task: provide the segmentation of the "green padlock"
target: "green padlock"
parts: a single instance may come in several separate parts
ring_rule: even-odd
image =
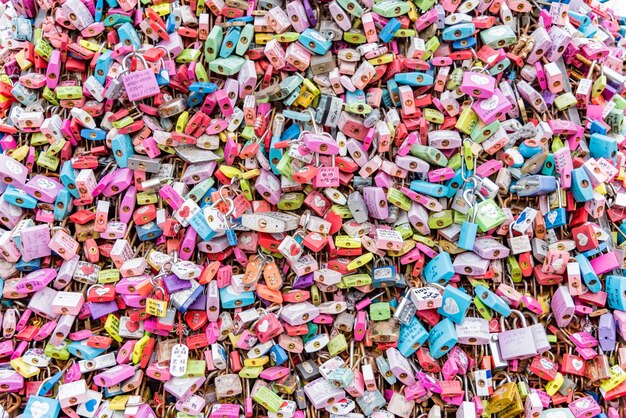
[[[411,199],[399,190],[392,187],[390,187],[387,194],[387,200],[394,205],[401,209],[406,211],[410,210],[412,203]]]
[[[204,49],[205,54],[206,62],[209,63],[213,61],[217,58],[222,42],[223,38],[223,31],[220,25],[215,25],[210,32],[205,42]]]
[[[81,99],[83,96],[82,86],[59,86],[55,88],[55,92],[57,99],[66,100],[74,100]]]
[[[454,170],[461,168],[461,162],[462,158],[460,153],[457,153],[450,157],[446,166]]]
[[[344,333],[339,333],[334,337],[330,339],[327,345],[327,348],[331,356],[334,356],[348,349],[348,345]]]
[[[498,130],[500,126],[500,121],[496,120],[489,124],[485,125],[481,123],[477,123],[471,133],[470,136],[473,141],[480,144],[481,143],[489,138]]]
[[[231,56],[225,59],[221,58],[216,59],[209,63],[209,70],[219,74],[229,76],[238,73],[244,64],[246,60],[244,58],[236,56]]]
[[[476,205],[476,222],[481,230],[484,232],[488,231],[504,223],[507,218],[502,210],[493,199],[486,199]]]
[[[410,6],[408,2],[391,0],[393,1],[385,1],[375,4],[374,5],[372,10],[376,13],[384,17],[389,18],[396,17],[405,14],[410,10]]]
[[[341,282],[337,286],[342,289],[354,287],[363,286],[371,284],[372,280],[371,276],[368,274],[354,274],[347,276],[343,276]]]
[[[522,274],[521,269],[517,260],[514,255],[509,255],[506,259],[507,270],[510,274],[513,282],[517,283],[521,282],[523,277]]]
[[[448,158],[440,151],[433,147],[416,144],[411,148],[410,153],[415,156],[429,163],[442,167],[446,167],[448,162]]]
[[[554,105],[561,111],[565,110],[572,107],[576,105],[577,103],[576,97],[570,92],[559,95],[554,99]]]
[[[378,302],[370,304],[370,318],[374,321],[382,321],[387,320],[391,318],[391,313],[390,304],[387,302]]]
[[[418,0],[416,1],[415,2],[416,6],[423,12],[430,10],[435,3],[435,0]]]
[[[260,374],[263,370],[263,366],[245,366],[239,371],[238,376],[247,379],[256,379]]]
[[[472,107],[468,105],[464,106],[458,118],[456,123],[455,128],[469,135],[473,130],[479,120],[478,115],[470,108]]]
[[[277,412],[280,408],[283,402],[283,400],[275,393],[271,390],[265,386],[261,386],[256,392],[253,397],[254,401],[256,402],[271,412]]]
[[[200,360],[189,359],[187,365],[187,369],[186,369],[184,377],[200,377],[205,376],[206,372],[206,361]]]
[[[453,223],[453,210],[442,210],[444,211],[434,213],[429,216],[428,223],[429,228],[434,229],[440,229],[445,228],[449,226]]]
[[[498,25],[482,31],[480,32],[480,36],[483,43],[494,49],[499,48],[503,48],[513,44],[517,42],[517,37],[515,33],[512,28],[506,25]]]
[[[49,357],[60,360],[68,360],[70,355],[69,351],[65,348],[66,344],[65,343],[57,347],[53,346],[47,343],[44,349],[44,354]]]
[[[474,303],[476,307],[477,312],[485,319],[490,321],[493,317],[491,310],[483,303],[479,296],[475,296],[474,299]]]
[[[405,224],[399,225],[395,227],[395,231],[399,232],[404,240],[408,239],[413,235],[413,231],[411,225],[407,223]]]
[[[352,0],[338,0],[338,2],[342,8],[352,15],[359,18],[363,15],[363,9],[356,1]]]
[[[283,154],[280,160],[276,165],[276,170],[282,175],[291,178],[292,174],[291,169],[291,163],[293,159],[294,158],[290,156],[286,153],[283,153]]]
[[[437,36],[432,36],[425,44],[425,51],[422,59],[426,61],[430,59],[434,53],[439,47],[440,46],[440,42]]]
[[[30,141],[30,145],[33,146],[41,146],[49,143],[46,137],[41,132],[37,132],[32,134]],[[56,141],[55,143],[56,145],[56,142],[63,142],[63,145],[66,141],[64,140],[62,141]]]
[[[46,168],[53,171],[56,171],[60,163],[60,159],[55,156],[50,156],[43,152],[41,152],[38,157],[36,163],[40,167]]]
[[[291,211],[299,209],[302,205],[305,199],[304,193],[294,192],[290,192],[288,193],[284,193],[277,204],[278,208],[282,210]]]
[[[193,62],[197,62],[199,59],[201,55],[201,51],[198,49],[186,48],[188,49],[185,49],[176,57],[175,62],[178,63],[182,63],[187,64]]]
[[[353,217],[352,213],[348,207],[343,205],[336,205],[336,204],[330,207],[332,208],[329,210],[338,215],[343,219],[349,219]]]

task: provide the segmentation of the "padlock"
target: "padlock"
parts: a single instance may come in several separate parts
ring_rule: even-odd
[[[501,317],[500,322],[501,331],[498,335],[497,339],[502,359],[509,360],[527,356],[532,356],[537,354],[537,350],[535,346],[532,331],[528,327],[524,316],[518,310],[511,310],[521,321],[522,327],[508,331],[505,330],[505,320],[504,316]]]

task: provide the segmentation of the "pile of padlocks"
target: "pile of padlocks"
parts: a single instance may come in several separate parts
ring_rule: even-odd
[[[626,21],[595,0],[550,1],[534,0],[139,0],[2,0],[0,22],[0,327],[0,418],[253,418],[393,418],[440,417],[611,418],[626,417],[626,278],[623,274],[626,236],[626,164],[624,115],[626,110]]]

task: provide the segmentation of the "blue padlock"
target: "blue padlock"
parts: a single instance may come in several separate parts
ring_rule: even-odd
[[[554,176],[555,170],[555,162],[554,155],[550,152],[544,162],[541,172],[542,175],[553,176]]]
[[[507,317],[511,314],[511,308],[501,297],[497,295],[487,288],[481,285],[477,285],[474,289],[475,295],[487,306],[497,312],[501,315]]]
[[[626,311],[626,277],[622,276],[612,275],[608,275],[605,279],[606,286],[607,300],[608,307],[611,309],[614,309],[622,311]]]
[[[15,265],[16,270],[20,271],[21,272],[28,272],[35,271],[41,269],[41,266],[42,260],[39,258],[28,261],[26,261],[22,259],[18,260],[18,261]]]
[[[63,163],[59,176],[60,181],[74,198],[80,198],[80,195],[76,186],[75,182],[77,174],[76,170],[72,166],[71,161],[68,160]]]
[[[96,357],[103,353],[106,350],[87,345],[86,339],[81,341],[77,341],[71,342],[67,345],[66,349],[74,356],[84,360],[92,360]]]
[[[385,43],[389,42],[394,36],[401,27],[401,22],[397,18],[393,17],[388,22],[379,33],[378,36],[381,41]]]
[[[434,359],[439,359],[453,348],[457,344],[458,340],[454,323],[449,318],[444,318],[432,328],[429,334],[428,340],[430,353]]]
[[[423,72],[410,72],[406,73],[399,73],[394,75],[395,82],[401,85],[406,85],[418,87],[423,86],[429,86],[434,84],[434,79],[432,75],[427,74]]]
[[[117,134],[111,141],[111,147],[113,151],[113,155],[116,161],[119,168],[128,168],[128,159],[134,155],[134,148],[130,136],[126,134]]]
[[[394,286],[396,278],[396,271],[395,267],[389,259],[384,258],[380,258],[375,261],[374,267],[372,270],[372,286],[375,288],[379,288],[390,287]],[[384,262],[388,263],[385,265],[381,264]]]
[[[400,327],[400,332],[398,344],[398,349],[403,356],[408,357],[416,352],[418,348],[424,344],[428,338],[429,333],[417,318],[416,316],[413,316],[409,324],[407,325],[402,324]]]
[[[395,107],[400,106],[400,97],[398,83],[397,84],[395,80],[390,79],[387,83],[387,87],[388,99],[390,104],[388,105]]]
[[[146,241],[153,240],[161,236],[163,232],[158,226],[156,222],[150,222],[143,225],[136,225],[137,236],[140,241]]]
[[[286,363],[290,359],[285,351],[280,345],[276,344],[272,346],[269,352],[270,359],[274,365],[279,366]]]
[[[72,197],[69,191],[65,188],[60,190],[55,200],[54,207],[53,211],[55,220],[60,222],[69,216],[72,205]]]
[[[58,418],[61,409],[60,403],[57,399],[53,399],[48,397],[30,395],[22,416],[24,418]]]
[[[571,171],[571,191],[574,198],[576,202],[582,203],[593,199],[593,189],[589,177],[587,173],[583,167],[579,167]]]
[[[227,33],[224,38],[218,55],[222,58],[228,58],[233,52],[238,43],[240,37],[241,29],[240,27],[232,27]]]
[[[467,23],[462,23],[451,26],[446,27],[442,32],[441,36],[444,41],[453,41],[462,39],[467,38],[473,35],[476,28],[474,24],[469,22]]]
[[[186,105],[187,103],[188,108],[192,108],[201,104],[202,104],[206,95],[204,93],[196,92],[192,92],[194,93],[190,93],[186,100]],[[157,78],[157,84],[159,84],[159,80]]]
[[[410,183],[410,189],[418,193],[438,198],[447,196],[448,190],[446,186],[441,184],[432,183],[425,181],[419,180],[415,180]]]
[[[604,135],[597,133],[595,133],[590,136],[589,145],[590,156],[597,159],[604,158],[613,161],[615,164],[618,148],[617,140],[616,138]]]
[[[138,50],[142,45],[142,41],[137,32],[131,23],[125,22],[116,29],[116,31],[122,44],[132,46],[134,50]]]
[[[441,285],[445,284],[453,277],[455,273],[449,253],[441,251],[436,257],[432,258],[424,268],[423,273],[425,279],[427,283],[435,283]]]
[[[541,145],[539,145],[532,147],[523,142],[518,146],[518,150],[520,154],[525,158],[523,159],[528,159],[539,153],[543,151],[543,149]]]
[[[300,35],[297,41],[303,46],[312,52],[319,55],[323,55],[327,53],[330,49],[332,45],[332,41],[327,40],[322,34],[315,30],[310,28],[306,28]]]
[[[476,214],[477,212],[475,204],[475,200],[473,201],[469,198],[469,194],[472,193],[472,190],[468,189],[463,192],[463,198],[469,206],[467,207],[473,207],[472,215],[470,221],[465,221],[462,223],[457,245],[460,248],[470,251],[472,251],[474,246],[475,240],[478,230],[478,225],[476,222]]]
[[[574,257],[579,264],[581,274],[584,282],[588,289],[593,293],[599,293],[602,289],[602,285],[598,277],[592,267],[588,259],[582,254],[579,254]]]
[[[567,221],[566,212],[565,208],[562,207],[562,195],[559,183],[557,180],[557,198],[559,207],[549,211],[544,216],[544,221],[546,225],[546,229],[551,229],[565,225]]]
[[[463,291],[447,284],[444,290],[442,297],[442,306],[437,309],[437,312],[457,324],[462,323],[472,302],[472,297]]]
[[[107,49],[103,51],[97,59],[93,75],[100,84],[104,86],[106,82],[108,72],[110,67],[112,63],[111,54],[112,56],[112,51]]]
[[[231,309],[248,306],[253,304],[256,298],[254,293],[250,291],[245,291],[240,293],[236,293],[231,285],[220,289],[220,302],[223,309]]]

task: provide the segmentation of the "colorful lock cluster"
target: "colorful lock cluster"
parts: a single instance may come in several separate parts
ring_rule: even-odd
[[[491,418],[626,418],[626,126],[626,19],[597,0],[0,0],[0,418]]]

